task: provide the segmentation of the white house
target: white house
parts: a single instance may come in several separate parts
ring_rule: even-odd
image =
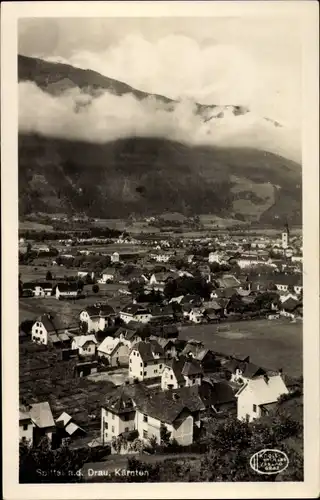
[[[223,260],[221,256],[218,252],[210,252],[208,258],[208,262],[211,263],[216,263],[220,264],[224,261]]]
[[[19,437],[20,441],[24,441],[28,443],[32,446],[33,444],[33,434],[34,424],[32,420],[29,412],[24,408],[22,408],[19,412]]]
[[[89,306],[84,310],[80,312],[80,322],[87,323],[88,327],[88,332],[96,332],[100,330],[104,330],[105,328],[113,323],[113,318],[115,317],[115,313],[114,309],[110,306],[106,304],[101,305],[97,304]]]
[[[118,387],[108,394],[101,411],[101,439],[102,443],[112,442],[115,437],[136,431],[139,439],[147,443],[153,437],[161,444],[161,431],[163,427],[169,432],[170,439],[174,439],[181,445],[190,445],[193,441],[194,426],[200,426],[200,413],[205,408],[198,393],[192,388],[185,388],[173,392],[169,391],[165,392],[147,389],[143,384],[131,384]],[[123,453],[130,453],[130,449],[126,448]]]
[[[152,340],[153,341],[141,341],[133,345],[133,346],[129,355],[129,378],[132,379],[144,380],[154,378],[161,377],[164,365],[165,358],[163,349],[156,341]]]
[[[73,338],[72,344],[71,348],[74,350],[78,350],[79,355],[86,356],[95,356],[97,341],[94,335],[81,335]]]
[[[240,420],[244,420],[251,422],[260,417],[268,412],[268,405],[275,403],[281,395],[286,394],[289,392],[280,374],[272,376],[266,375],[250,380],[244,384],[236,394],[237,400],[237,418]]]
[[[85,278],[89,275],[91,279],[94,279],[95,274],[94,271],[78,271],[78,273],[77,274],[79,278]]]
[[[65,298],[66,299],[73,299],[77,298],[79,294],[79,290],[78,285],[77,283],[58,283],[56,287],[56,297],[57,299],[61,299]]]
[[[119,338],[115,338],[108,336],[103,341],[97,349],[99,359],[100,358],[105,358],[110,366],[128,366],[129,362],[129,347],[121,342]]]
[[[179,358],[175,357],[165,362],[161,379],[161,386],[162,390],[175,389],[187,386],[188,387],[195,385],[200,385],[203,377],[203,370],[200,362],[192,357],[180,356]]]
[[[120,261],[120,256],[118,252],[114,252],[111,256],[111,262],[114,263],[119,263]]]
[[[59,318],[55,317],[49,313],[45,313],[35,321],[31,329],[31,340],[36,343],[46,345],[57,342],[64,342],[70,340],[66,333],[66,327],[60,322]]]
[[[23,286],[23,291],[25,292],[29,290],[32,292],[33,296],[38,297],[47,297],[52,295],[52,292],[53,288],[52,283],[48,282],[32,282],[30,283],[24,283]]]
[[[115,278],[116,271],[114,268],[108,267],[110,268],[106,268],[102,273],[102,277],[99,281],[100,283],[104,283],[113,282]]]
[[[41,402],[39,403],[35,403],[31,405],[21,405],[19,415],[19,439],[27,441],[32,445],[37,445],[41,438],[46,437],[51,444],[53,435],[56,431],[56,428],[49,402]]]
[[[136,321],[142,323],[148,323],[152,317],[152,315],[149,309],[145,308],[142,307],[137,304],[130,304],[123,308],[119,313],[120,317],[125,323],[129,323],[131,321]]]
[[[202,311],[198,308],[192,308],[189,314],[189,320],[197,324],[201,323],[203,319],[203,315]]]

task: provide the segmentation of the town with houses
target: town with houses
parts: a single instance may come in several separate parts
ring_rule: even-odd
[[[90,458],[89,471],[94,470],[101,461],[116,463],[132,456],[144,460],[168,454],[170,446],[175,450],[174,457],[185,456],[205,444],[212,428],[225,420],[255,425],[272,414],[280,401],[294,401],[293,406],[301,405],[302,389],[303,252],[301,235],[285,226],[277,232],[218,231],[197,237],[186,237],[175,232],[133,234],[113,230],[57,232],[40,236],[34,231],[20,231],[19,250],[19,298],[20,402],[19,429],[20,441],[34,449],[45,437],[52,451],[66,444],[72,449],[99,450],[99,459]]]

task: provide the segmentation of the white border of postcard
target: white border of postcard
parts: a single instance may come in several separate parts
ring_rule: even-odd
[[[319,433],[319,214],[319,179],[318,175],[319,139],[318,113],[319,109],[318,76],[319,62],[318,1],[279,1],[173,2],[147,1],[137,2],[2,2],[1,31],[1,67],[2,149],[2,313],[3,429],[4,499],[65,499],[186,498],[316,498],[320,492]],[[30,17],[101,17],[149,17],[164,16],[187,17],[229,16],[278,18],[284,16],[289,24],[292,16],[300,18],[303,47],[303,197],[304,297],[304,373],[305,389],[304,393],[305,431],[305,481],[300,483],[164,483],[127,484],[83,484],[27,485],[18,483],[18,323],[18,197],[17,118],[17,18]]]

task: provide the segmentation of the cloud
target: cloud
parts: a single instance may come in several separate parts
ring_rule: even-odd
[[[74,139],[93,142],[106,142],[126,137],[139,136],[163,137],[191,145],[202,145],[236,147],[241,146],[258,148],[274,152],[299,161],[299,148],[293,149],[292,137],[299,132],[286,127],[279,128],[251,112],[241,116],[235,116],[222,106],[223,118],[213,118],[207,122],[197,114],[194,100],[186,98],[177,103],[173,109],[152,97],[139,101],[131,94],[116,96],[106,92],[94,99],[90,95],[81,93],[79,89],[70,89],[55,97],[43,91],[31,82],[19,83],[19,130],[26,133],[34,132],[47,136]],[[300,144],[298,140],[293,144]]]

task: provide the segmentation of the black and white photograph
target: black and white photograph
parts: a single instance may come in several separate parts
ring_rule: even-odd
[[[317,154],[313,148],[304,148],[306,90],[303,7],[284,15],[281,8],[242,17],[238,8],[226,15],[201,15],[169,14],[153,15],[150,9],[129,14],[78,16],[76,2],[64,16],[57,3],[55,15],[19,15],[16,27],[16,131],[16,230],[15,234],[17,275],[10,275],[15,284],[17,325],[4,332],[14,344],[17,374],[16,401],[20,411],[14,418],[17,474],[19,486],[98,485],[105,493],[115,483],[162,483],[233,483],[238,496],[236,483],[262,483],[266,489],[293,483],[303,485],[308,473],[319,477],[317,461],[306,467],[306,418],[306,390],[318,399],[318,300],[306,286],[312,269],[318,282],[317,226],[314,230],[316,263],[307,265],[306,211],[304,154]],[[309,202],[309,216],[317,224],[317,206]],[[318,421],[318,400],[308,414]],[[308,363],[315,368],[306,382]],[[315,447],[319,445],[315,428]]]

